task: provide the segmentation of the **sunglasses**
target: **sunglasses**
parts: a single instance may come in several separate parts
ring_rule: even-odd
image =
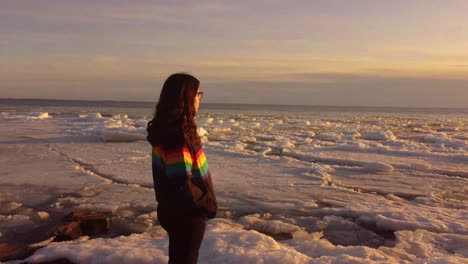
[[[197,92],[197,96],[201,99],[200,100],[203,98],[204,92]]]

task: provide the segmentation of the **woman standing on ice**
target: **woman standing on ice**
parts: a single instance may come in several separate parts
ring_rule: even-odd
[[[200,82],[193,76],[182,73],[177,73],[168,77],[163,86],[153,119],[148,123],[147,130],[148,134],[147,138],[152,146],[152,168],[157,204],[158,219],[161,225],[169,233],[169,263],[196,263],[205,230],[206,220],[215,217],[217,209],[217,203],[206,158],[203,150],[194,119],[199,107],[203,94],[199,89]]]

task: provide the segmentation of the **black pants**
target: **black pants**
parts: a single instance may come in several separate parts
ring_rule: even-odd
[[[158,219],[161,225],[167,232],[169,236],[169,264],[182,264],[197,263],[198,255],[205,231],[206,221],[203,217],[199,216],[184,215],[178,214],[168,211],[158,209]]]

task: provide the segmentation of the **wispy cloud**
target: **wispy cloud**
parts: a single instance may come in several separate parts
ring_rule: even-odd
[[[224,95],[230,95],[233,100],[259,100],[255,97],[236,96],[233,91],[247,94],[249,89],[268,94],[270,102],[276,102],[275,96],[290,95],[288,103],[301,102],[309,93],[338,100],[343,94],[360,102],[364,102],[351,94],[344,94],[339,91],[369,92],[376,90],[389,97],[392,90],[405,93],[400,86],[427,92],[427,87],[437,91],[453,87],[466,87],[468,60],[468,2],[460,0],[446,1],[363,0],[349,1],[332,0],[298,1],[213,1],[209,0],[191,1],[133,0],[69,0],[5,0],[0,9],[0,66],[1,94],[14,93],[34,94],[39,89],[54,89],[54,93],[63,97],[77,83],[96,88],[126,94],[124,88],[140,87],[132,96],[146,98],[149,86],[158,85],[172,72],[187,71],[199,76],[208,89],[220,88],[213,91],[213,99],[226,100]],[[462,96],[458,95],[453,97],[454,103]],[[411,96],[416,101],[417,96],[415,91]]]

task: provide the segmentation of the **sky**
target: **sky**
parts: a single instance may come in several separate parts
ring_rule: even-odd
[[[176,72],[189,72],[201,81],[201,88],[205,93],[204,102],[217,103],[280,104],[354,106],[425,107],[468,107],[468,0],[290,0],[209,1],[147,0],[0,0],[0,98],[24,98],[147,101],[157,101],[162,84],[169,75]]]

